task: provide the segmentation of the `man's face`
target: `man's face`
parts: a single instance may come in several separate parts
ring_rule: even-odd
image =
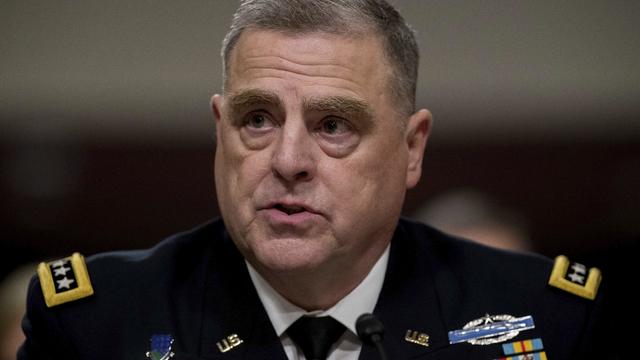
[[[213,96],[212,105],[216,115],[217,145],[215,164],[215,178],[219,204],[226,226],[240,251],[259,270],[280,272],[324,269],[370,267],[388,244],[400,213],[406,188],[416,184],[420,176],[420,164],[430,122],[428,111],[418,112],[408,119],[401,119],[395,112],[388,84],[390,71],[382,52],[381,41],[376,37],[347,37],[322,33],[295,35],[269,31],[247,30],[240,38],[231,55],[225,96]]]

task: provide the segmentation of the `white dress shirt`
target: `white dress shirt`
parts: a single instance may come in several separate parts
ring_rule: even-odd
[[[280,339],[289,360],[306,360],[303,353],[286,333],[287,328],[300,317],[304,315],[313,316],[331,316],[345,326],[347,330],[331,349],[327,360],[358,360],[362,344],[357,335],[355,327],[356,320],[363,313],[372,313],[382,288],[388,262],[389,252],[389,245],[387,248],[361,283],[345,297],[328,310],[308,312],[289,302],[274,289],[267,282],[250,264],[246,262],[252,282],[276,332]]]

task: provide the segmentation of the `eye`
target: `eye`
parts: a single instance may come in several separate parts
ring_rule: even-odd
[[[275,126],[274,122],[270,118],[268,115],[261,113],[250,113],[245,121],[245,125],[250,128],[256,129],[260,129],[271,128]]]
[[[328,117],[323,119],[320,125],[320,131],[326,135],[335,136],[343,135],[352,131],[352,127],[346,120],[336,117]]]
[[[248,149],[255,150],[259,150],[267,146],[273,140],[274,136],[277,132],[277,128],[280,126],[278,122],[269,112],[261,110],[257,110],[255,111],[250,111],[238,119],[238,128],[240,137]]]
[[[335,116],[326,116],[319,122],[314,131],[318,139],[318,143],[325,153],[332,157],[339,158],[346,156],[355,150],[360,141],[360,133],[356,127],[349,121],[343,118]]]

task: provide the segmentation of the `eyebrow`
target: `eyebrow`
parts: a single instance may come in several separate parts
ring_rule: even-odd
[[[327,96],[303,99],[303,107],[305,112],[310,111],[336,113],[349,118],[358,118],[364,120],[369,120],[373,118],[373,111],[369,105],[364,101],[353,97],[337,96]],[[230,95],[230,110],[233,115],[236,115],[245,109],[258,106],[275,106],[282,111],[284,106],[279,96],[274,92],[268,90],[256,89],[248,89]]]
[[[230,109],[232,114],[236,115],[244,109],[257,106],[274,105],[281,109],[283,108],[282,103],[276,93],[267,90],[253,89],[249,89],[230,95]]]
[[[329,96],[327,97],[304,99],[304,107],[306,111],[314,111],[336,113],[346,116],[348,118],[359,118],[365,120],[373,119],[373,111],[366,102],[355,98],[339,96]]]

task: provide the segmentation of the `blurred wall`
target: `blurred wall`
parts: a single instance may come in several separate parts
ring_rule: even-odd
[[[103,250],[149,246],[163,237],[217,215],[213,182],[213,120],[208,106],[209,96],[220,89],[219,47],[236,4],[231,1],[79,1],[7,0],[0,2],[0,245],[6,269],[21,261],[63,255],[76,249],[88,254]],[[423,181],[407,196],[407,213],[442,190],[462,186],[476,187],[521,210],[531,221],[537,249],[552,256],[559,252],[583,256],[624,245],[640,237],[640,91],[640,2],[626,1],[443,1],[395,1],[418,33],[422,54],[418,104],[433,111],[436,123],[427,152]]]

